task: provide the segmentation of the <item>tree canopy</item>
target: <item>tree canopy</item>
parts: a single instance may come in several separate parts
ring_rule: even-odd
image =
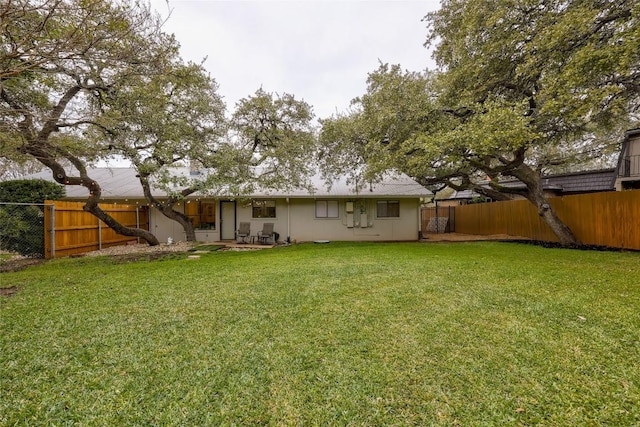
[[[260,88],[252,96],[239,100],[231,119],[231,139],[244,157],[244,164],[251,179],[245,180],[254,188],[270,189],[299,188],[306,186],[309,175],[314,172],[312,165],[316,149],[316,131],[312,123],[314,116],[312,107],[303,100],[297,100],[293,94],[280,94],[268,92]]]
[[[227,124],[224,114],[225,106],[217,91],[217,85],[200,64],[184,64],[179,57],[172,57],[164,66],[164,72],[151,75],[138,75],[127,80],[127,88],[113,92],[102,104],[102,113],[97,120],[99,125],[92,128],[94,141],[108,141],[108,152],[129,161],[136,170],[144,194],[149,204],[155,207],[167,217],[181,223],[188,241],[196,240],[193,225],[185,214],[174,208],[177,202],[197,191],[212,190],[220,181],[228,182],[232,179],[226,168],[227,162],[221,160]],[[206,177],[175,174],[173,168],[186,163],[203,165],[215,169],[216,173]],[[155,196],[154,189],[162,189],[167,196],[160,198]]]
[[[102,158],[106,146],[90,137],[91,128],[98,126],[105,102],[115,93],[128,90],[137,76],[150,76],[163,73],[167,62],[178,54],[178,45],[172,37],[162,33],[160,20],[151,13],[148,6],[138,2],[113,2],[106,0],[64,0],[45,2],[29,0],[16,0],[0,3],[2,39],[0,53],[0,140],[3,150],[17,149],[21,154],[30,156],[52,170],[54,179],[60,184],[85,186],[89,194],[84,208],[99,218],[119,233],[143,238],[152,244],[158,244],[157,239],[148,231],[122,226],[98,206],[102,188],[87,174],[87,163]],[[72,165],[74,170],[68,172],[63,166],[61,159]]]
[[[311,106],[289,94],[275,96],[262,90],[239,102],[231,120],[225,116],[225,105],[217,92],[218,86],[201,64],[185,63],[179,55],[179,45],[174,37],[163,32],[161,20],[144,1],[96,0],[59,0],[48,2],[16,0],[0,4],[2,43],[0,49],[0,144],[3,158],[14,163],[34,159],[53,171],[54,178],[59,184],[84,186],[88,193],[85,209],[98,217],[119,233],[141,237],[151,244],[159,243],[151,233],[122,226],[100,208],[101,186],[87,172],[96,161],[117,157],[128,160],[136,168],[147,200],[164,214],[182,224],[189,240],[194,238],[193,228],[187,217],[173,208],[175,203],[192,193],[239,195],[256,184],[264,188],[300,184],[308,173],[306,161],[312,155],[315,142]],[[206,172],[195,177],[173,174],[172,166],[194,164]],[[153,188],[164,190],[168,196],[160,200],[152,195]]]
[[[353,101],[352,112],[324,121],[321,141],[331,154],[330,169],[336,170],[335,153],[348,153],[347,157],[361,159],[366,173],[374,175],[387,168],[403,171],[424,184],[445,183],[455,188],[470,188],[499,200],[518,193],[530,200],[564,244],[578,243],[571,231],[558,219],[543,193],[541,173],[550,168],[599,156],[610,147],[610,141],[600,137],[628,122],[640,105],[640,5],[637,1],[469,0],[444,0],[441,8],[425,17],[430,29],[427,43],[435,47],[434,56],[439,68],[431,72],[410,72],[384,64],[369,75],[367,93]],[[502,178],[516,178],[525,185],[520,188],[500,186]]]
[[[0,202],[31,204],[41,204],[48,200],[56,200],[65,196],[65,187],[52,182],[40,179],[20,179],[0,182]]]

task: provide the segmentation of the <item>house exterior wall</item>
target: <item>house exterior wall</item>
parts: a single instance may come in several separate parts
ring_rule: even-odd
[[[318,200],[338,200],[338,218],[316,218],[316,200],[312,199],[290,199],[288,203],[285,199],[276,200],[276,219],[272,220],[251,218],[251,212],[239,207],[239,221],[250,221],[252,225],[252,230],[260,230],[263,222],[274,222],[274,230],[280,234],[280,239],[284,240],[289,236],[291,240],[296,242],[322,240],[363,241],[418,240],[419,216],[419,199],[316,199]],[[376,200],[398,200],[400,205],[398,218],[379,218],[376,211]],[[353,227],[346,211],[347,202],[354,202]]]
[[[174,242],[186,240],[186,235],[182,226],[177,222],[166,217],[157,209],[152,207],[149,212],[150,214],[150,232],[154,234],[161,243],[166,243],[170,237]],[[175,206],[174,209],[184,213],[182,206]]]
[[[331,240],[362,241],[418,240],[419,199],[399,199],[400,205],[399,218],[379,218],[376,209],[376,201],[381,200],[399,200],[397,199],[373,199],[339,200],[339,218],[316,218],[315,209],[315,200],[303,200],[293,200],[292,207],[293,213],[291,227],[291,239],[298,241]],[[351,225],[348,212],[346,210],[347,202],[354,202],[353,227]]]
[[[630,137],[629,142],[629,150],[627,155],[631,156],[635,156],[640,155],[640,134],[637,134],[632,137]]]
[[[330,200],[338,202],[338,218],[316,218],[316,198],[292,198],[288,199],[276,199],[276,218],[253,218],[251,201],[236,201],[236,229],[240,222],[249,222],[251,226],[251,236],[257,236],[264,223],[274,223],[274,231],[278,233],[280,241],[285,241],[289,237],[292,241],[299,242],[320,240],[363,241],[411,241],[418,240],[420,199],[416,198],[407,199],[387,198],[354,199],[318,198],[317,200]],[[159,210],[151,208],[150,213],[150,229],[161,242],[167,242],[170,236],[174,241],[184,241],[186,237],[181,225],[165,217]],[[399,202],[399,216],[391,218],[379,218],[377,210],[377,200],[391,200]],[[221,240],[219,228],[214,230],[196,230],[196,240],[203,242],[212,242]],[[346,209],[348,201],[353,203],[353,219],[352,224]],[[220,208],[216,213],[217,224],[220,224]]]

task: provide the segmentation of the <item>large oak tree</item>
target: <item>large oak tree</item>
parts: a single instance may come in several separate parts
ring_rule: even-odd
[[[0,3],[2,41],[0,52],[0,142],[4,151],[15,148],[21,153],[35,159],[50,169],[56,182],[66,185],[78,185],[87,188],[88,196],[84,209],[98,217],[120,234],[142,238],[151,244],[158,244],[157,238],[147,231],[123,226],[100,208],[101,186],[88,175],[88,164],[109,154],[107,138],[99,140],[92,137],[91,129],[104,126],[99,120],[109,100],[120,91],[134,90],[139,76],[165,75],[167,64],[172,63],[178,54],[178,45],[174,38],[163,33],[160,20],[150,10],[148,5],[138,2],[98,0],[11,0]],[[73,173],[62,165],[66,163],[72,165]]]
[[[627,122],[640,105],[640,3],[629,0],[569,0],[444,0],[441,9],[425,17],[431,31],[428,42],[434,45],[438,71],[422,73],[403,72],[399,66],[383,65],[369,76],[367,93],[354,101],[353,110],[348,114],[325,121],[322,139],[334,159],[341,146],[353,158],[360,158],[371,176],[386,168],[401,170],[425,184],[445,182],[457,188],[470,188],[500,200],[518,194],[528,198],[564,245],[579,244],[569,228],[558,218],[543,191],[541,175],[548,167],[584,160],[607,149],[596,136]],[[523,189],[501,186],[502,178],[516,178],[524,184]]]
[[[109,152],[130,162],[136,170],[144,194],[149,204],[166,216],[182,225],[187,241],[195,241],[195,231],[192,223],[186,214],[177,209],[177,204],[186,197],[198,191],[203,193],[230,181],[234,176],[227,167],[234,162],[222,153],[228,152],[224,146],[227,127],[224,102],[217,92],[217,85],[200,64],[183,64],[179,57],[173,57],[164,66],[164,72],[153,75],[131,76],[126,83],[127,87],[115,91],[103,99],[97,126],[93,128],[92,139],[109,141]],[[189,164],[197,164],[213,172],[206,176],[175,173],[184,169],[177,168]]]
[[[0,113],[0,141],[3,157],[16,161],[22,156],[34,159],[51,169],[57,182],[67,185],[81,185],[88,189],[88,198],[84,208],[122,234],[142,237],[152,244],[159,243],[153,235],[143,230],[128,228],[118,223],[100,208],[101,186],[88,175],[93,162],[117,156],[130,162],[137,170],[144,193],[150,204],[183,226],[188,240],[196,239],[192,223],[176,206],[179,201],[197,192],[202,196],[220,194],[241,196],[257,186],[263,189],[299,185],[308,173],[308,160],[314,151],[315,135],[311,122],[313,114],[309,105],[289,94],[275,95],[261,90],[239,102],[230,124],[224,115],[224,105],[217,93],[217,85],[200,64],[185,64],[179,56],[179,45],[173,37],[162,32],[160,21],[146,3],[111,0],[18,0],[1,3],[2,49],[0,53]],[[196,176],[176,175],[174,165],[197,164],[201,173]],[[154,196],[157,189],[163,190],[167,197]]]

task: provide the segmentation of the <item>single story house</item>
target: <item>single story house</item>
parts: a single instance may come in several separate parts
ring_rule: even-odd
[[[188,215],[196,229],[197,241],[207,242],[233,240],[241,222],[250,222],[251,236],[256,236],[265,223],[272,223],[280,241],[288,240],[293,242],[325,240],[358,241],[410,241],[419,239],[421,231],[420,208],[423,199],[433,197],[430,191],[404,175],[389,175],[381,183],[374,183],[357,189],[342,180],[327,188],[318,176],[313,179],[314,190],[266,191],[244,196],[240,198],[224,196],[212,197],[193,195],[180,202],[175,208]],[[92,168],[87,174],[101,185],[103,203],[148,205],[134,168]],[[180,224],[167,218],[151,206],[149,212],[150,231],[161,241],[185,239],[185,234]],[[85,201],[88,195],[87,189],[80,186],[67,186],[65,200]],[[52,180],[51,171],[45,171],[28,177]],[[176,168],[175,173],[189,175],[189,168]],[[156,191],[155,197],[161,198],[166,195]]]

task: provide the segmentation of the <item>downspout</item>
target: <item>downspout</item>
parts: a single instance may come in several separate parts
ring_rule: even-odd
[[[136,206],[136,228],[140,228],[140,219],[139,208],[140,207]],[[138,236],[137,241],[138,245],[140,243],[140,239]]]
[[[286,197],[287,207],[287,240],[286,238],[287,243],[290,243],[291,239],[290,238],[290,201],[289,197]]]
[[[418,199],[417,204],[417,211],[418,231],[418,240],[422,240],[422,231],[421,227],[422,223],[422,206],[421,199]]]

